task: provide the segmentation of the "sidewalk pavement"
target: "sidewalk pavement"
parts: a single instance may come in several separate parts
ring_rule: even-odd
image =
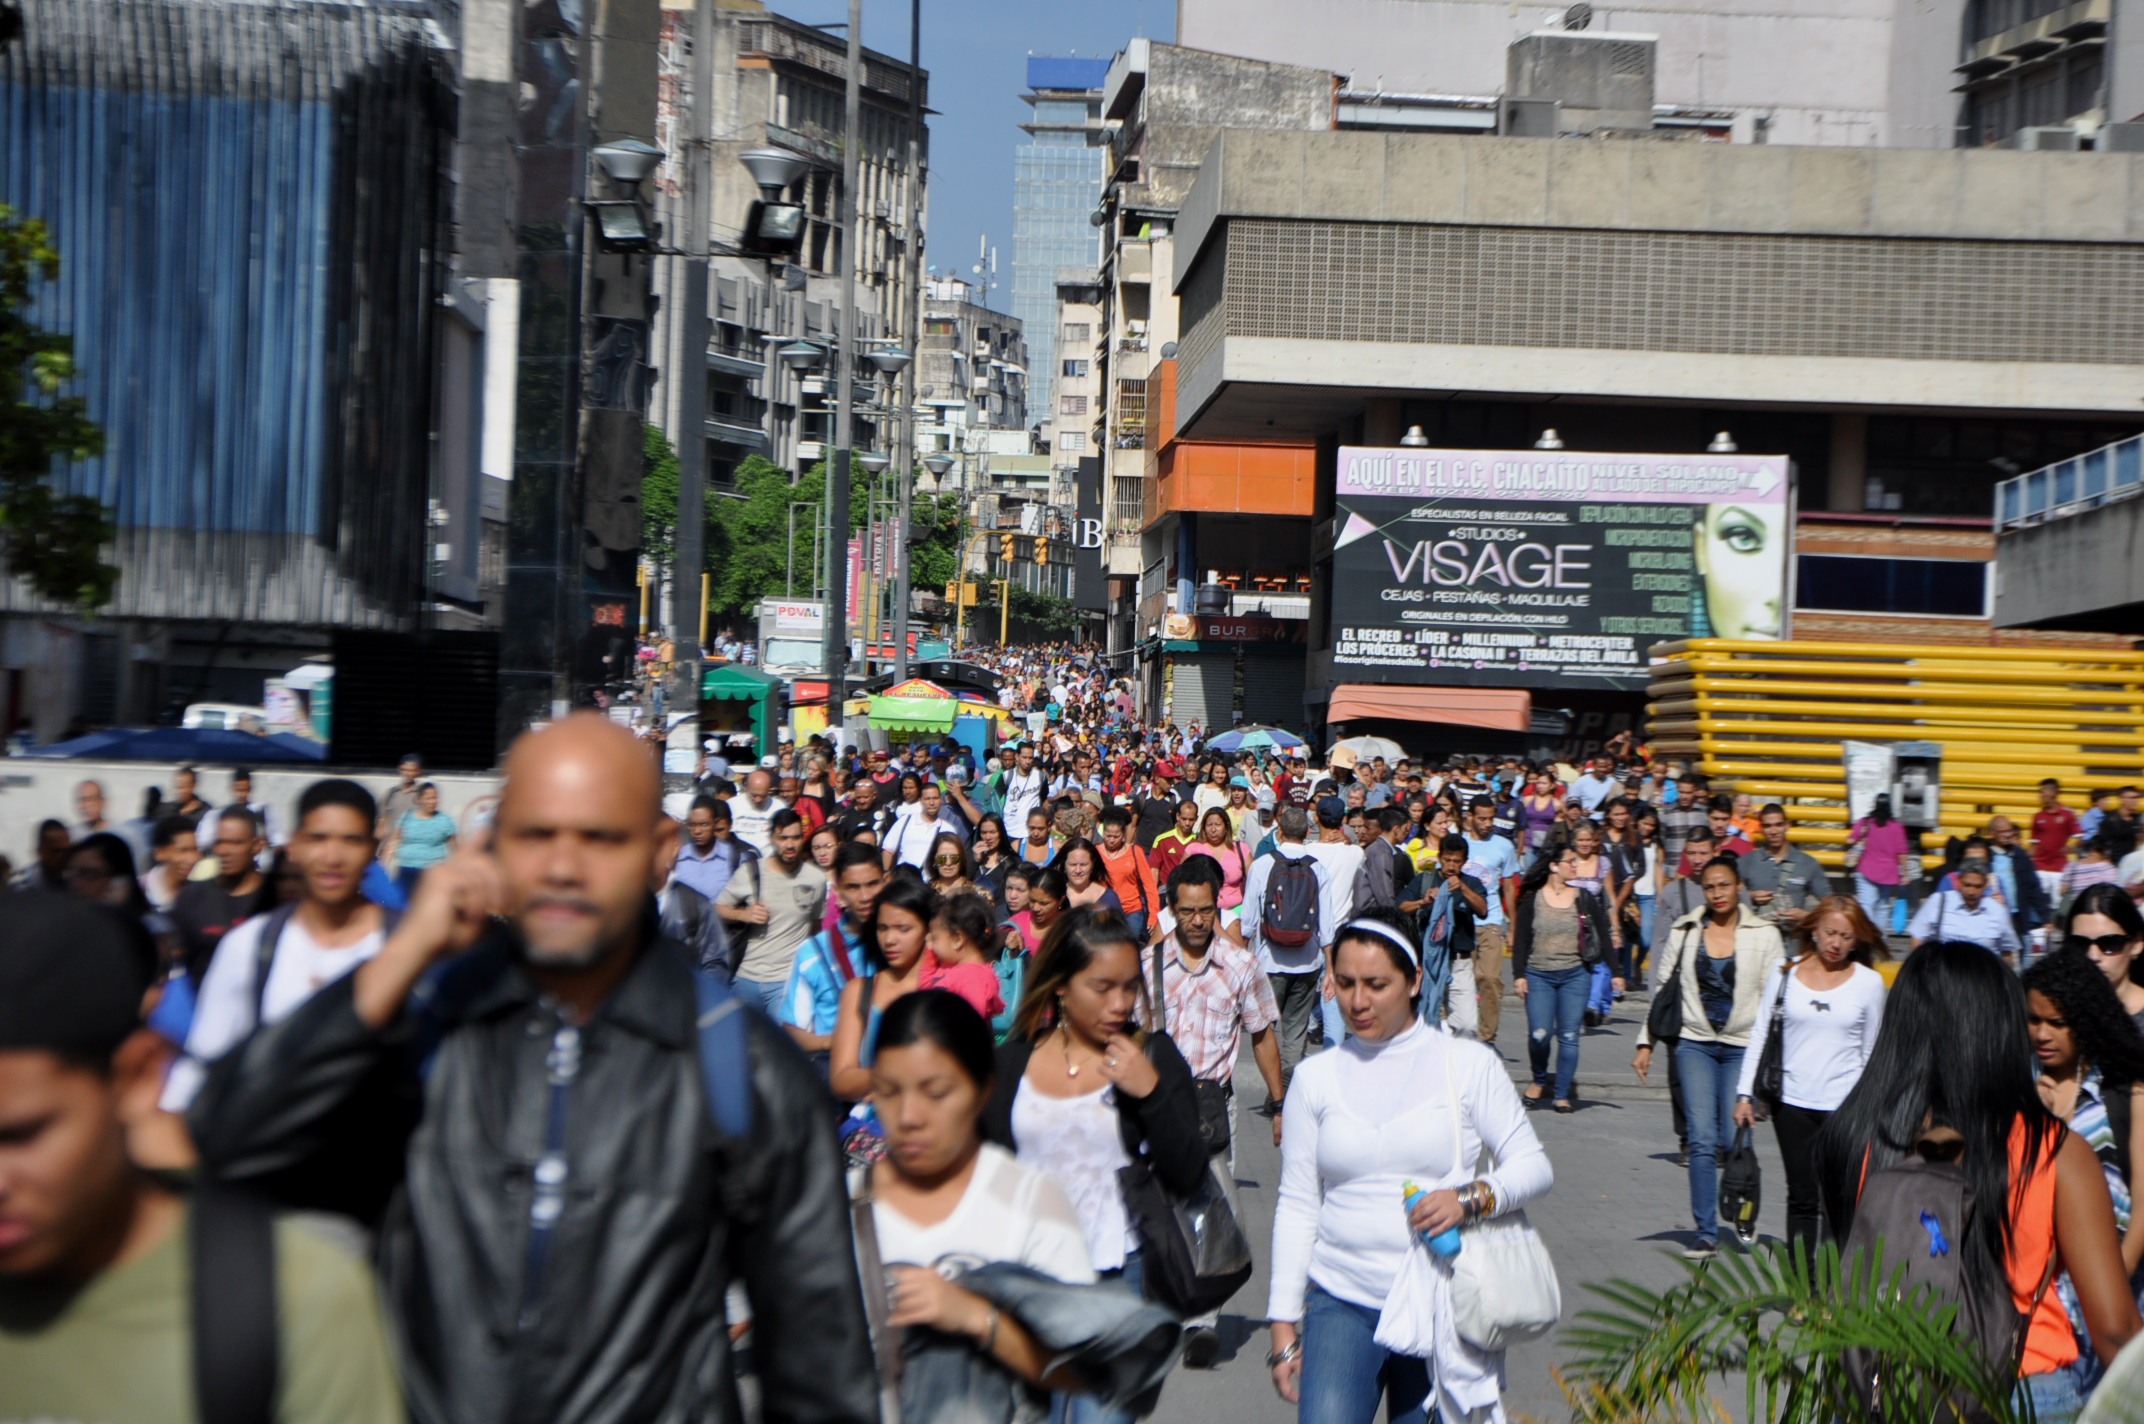
[[[1557,1172],[1555,1188],[1528,1211],[1558,1267],[1566,1324],[1595,1303],[1585,1285],[1620,1277],[1661,1289],[1683,1278],[1679,1251],[1692,1237],[1686,1172],[1677,1168],[1662,1068],[1655,1066],[1653,1087],[1640,1087],[1628,1065],[1647,1001],[1633,994],[1602,1027],[1582,1033],[1577,1112],[1565,1115],[1537,1111],[1531,1119]],[[1271,1346],[1264,1325],[1273,1205],[1280,1161],[1265,1119],[1250,1110],[1265,1097],[1246,1045],[1237,1073],[1239,1178],[1245,1223],[1257,1255],[1256,1273],[1222,1315],[1223,1356],[1214,1370],[1172,1372],[1154,1419],[1218,1424],[1285,1424],[1296,1412],[1275,1395],[1262,1360]],[[1560,1330],[1509,1351],[1505,1405],[1513,1420],[1558,1421],[1570,1413],[1550,1370],[1568,1355],[1559,1342]],[[1778,1237],[1784,1230],[1784,1178],[1772,1130],[1760,1125],[1756,1137],[1763,1163],[1762,1232]],[[1497,1046],[1518,1084],[1528,1082],[1523,1004],[1506,990]],[[1737,1388],[1719,1391],[1732,1419],[1743,1412]]]

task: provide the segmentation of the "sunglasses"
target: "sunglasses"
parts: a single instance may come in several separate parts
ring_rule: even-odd
[[[2108,957],[2128,952],[2130,941],[2126,934],[2114,933],[2093,937],[2071,935],[2066,938],[2066,947],[2074,951],[2085,953],[2097,953]]]

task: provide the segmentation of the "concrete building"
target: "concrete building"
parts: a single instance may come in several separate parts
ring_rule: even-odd
[[[509,584],[508,498],[557,487],[534,468],[558,453],[533,436],[516,451],[517,389],[582,366],[580,309],[542,329],[521,321],[520,223],[550,221],[549,264],[580,267],[555,237],[585,179],[587,127],[568,104],[561,141],[515,112],[518,5],[471,0],[432,21],[423,9],[272,3],[238,8],[192,0],[25,0],[0,55],[0,202],[46,221],[63,263],[34,318],[73,339],[78,394],[105,437],[101,455],[55,468],[55,485],[105,504],[117,527],[106,555],[121,571],[114,598],[93,616],[38,600],[21,581],[0,581],[0,719],[53,741],[71,724],[146,724],[199,700],[261,705],[268,681],[365,636],[403,642],[406,672],[447,676],[426,660],[446,629],[475,640],[454,673],[482,706],[433,704],[431,735],[470,733],[450,756],[489,764],[496,671]],[[565,384],[546,387],[543,426],[573,456],[582,411]],[[586,85],[617,73],[625,55],[608,30],[585,36]],[[571,534],[572,568],[603,567],[610,545]],[[549,104],[576,90],[563,73],[529,92]],[[568,548],[549,509],[540,516],[548,548]],[[412,738],[434,764],[452,764],[443,744]],[[613,284],[619,307],[633,306],[630,286]],[[631,122],[624,100],[605,119]]]
[[[1095,433],[1102,404],[1102,387],[1097,375],[1097,333],[1106,333],[1101,281],[1097,268],[1073,266],[1059,269],[1054,288],[1055,304],[1048,322],[1059,346],[1058,372],[1051,404],[1038,410],[1043,440],[1056,469],[1070,478],[1081,460],[1095,455],[1099,448]],[[1139,504],[1133,501],[1129,532],[1136,534]]]
[[[1307,452],[1256,439],[1162,455],[1148,446],[1160,389],[1152,380],[1160,356],[1178,340],[1178,303],[1174,289],[1177,211],[1207,151],[1225,130],[1329,130],[1333,123],[1336,76],[1324,70],[1252,60],[1137,39],[1115,58],[1105,86],[1104,117],[1111,124],[1100,291],[1103,314],[1094,349],[1097,395],[1092,441],[1103,456],[1101,503],[1114,515],[1104,565],[1110,580],[1109,651],[1118,652],[1159,632],[1158,621],[1135,622],[1140,599],[1159,595],[1172,567],[1177,524],[1155,505],[1155,486],[1171,473],[1164,460],[1201,460],[1203,468],[1227,468],[1244,481],[1215,512],[1217,541],[1246,572],[1266,559],[1260,526],[1234,516],[1292,513],[1306,521],[1310,513]],[[1307,537],[1308,522],[1293,536],[1274,531],[1274,539]],[[1140,538],[1131,534],[1133,508],[1139,510]]]
[[[706,381],[703,434],[709,485],[719,489],[744,457],[758,453],[795,472],[823,459],[832,448],[837,390],[827,370],[802,376],[767,358],[772,350],[802,340],[832,349],[837,340],[843,244],[838,224],[846,75],[846,44],[839,35],[774,13],[756,0],[685,0],[660,12],[659,144],[667,155],[656,176],[657,214],[667,234],[684,231],[684,166],[695,77],[691,49],[696,4],[708,6],[714,43],[709,147],[711,256],[706,290],[710,336],[704,354],[681,349],[682,324],[669,316],[685,289],[685,256],[658,258],[654,422],[679,441],[683,372]],[[857,294],[859,342],[894,340],[912,349],[917,287],[911,283],[910,234],[921,227],[928,131],[910,135],[911,85],[927,91],[928,74],[912,73],[906,62],[868,49],[864,53],[858,207],[862,248]],[[806,219],[799,249],[791,261],[742,254],[743,227],[760,193],[738,156],[762,146],[788,150],[809,160],[809,169],[781,196],[804,207]],[[889,450],[899,395],[867,375],[858,382],[855,439],[858,450]],[[909,163],[912,137],[923,167]]]
[[[1015,443],[1025,453],[1030,409],[1027,401],[1029,357],[1021,319],[980,304],[976,287],[961,279],[931,278],[925,283],[923,329],[915,368],[918,397],[917,441],[921,454],[981,450],[971,433],[1017,432]]]
[[[1093,221],[1103,182],[1101,98],[1111,61],[1104,59],[1030,57],[1027,69],[1027,91],[1021,96],[1031,112],[1021,128],[1029,137],[1015,151],[1011,311],[1024,323],[1030,360],[1029,410],[1039,425],[1050,422],[1056,384],[1061,372],[1055,320],[1058,274],[1067,267],[1093,267],[1100,243]],[[1089,352],[1065,351],[1062,363],[1089,362]]]
[[[1670,452],[1733,446],[1791,459],[1805,525],[1820,511],[1842,529],[1943,514],[1984,521],[2001,478],[2135,435],[2144,425],[2144,155],[1468,139],[1404,134],[1231,131],[1219,136],[1179,209],[1171,283],[1182,314],[1177,353],[1153,381],[1156,527],[1177,521],[1172,578],[1142,583],[1141,625],[1201,612],[1167,586],[1243,560],[1244,536],[1215,529],[1229,503],[1218,475],[1185,478],[1185,446],[1278,441],[1308,452],[1306,511],[1269,519],[1271,577],[1309,586],[1308,648],[1297,663],[1311,721],[1333,693],[1332,510],[1340,446],[1529,450],[1550,426],[1570,450]],[[1842,607],[1835,579],[1810,570],[1790,612],[1794,622],[1916,611]],[[1386,678],[1426,721],[1439,719],[1435,681],[1397,670]],[[1212,660],[1206,637],[1169,638],[1177,666]],[[1797,558],[1849,558],[1811,535]],[[1252,716],[1249,661],[1241,660],[1242,706]],[[1932,558],[1933,526],[1922,527],[1917,558]]]
[[[2144,35],[2114,20],[2117,8],[2136,10],[2135,0],[1813,0],[1786,6],[1738,0],[1644,0],[1551,7],[1510,5],[1506,0],[1335,0],[1308,7],[1293,0],[1178,0],[1176,38],[1179,44],[1266,60],[1324,67],[1342,76],[1341,126],[1476,131],[1494,130],[1496,101],[1509,94],[1506,46],[1543,28],[1656,38],[1655,124],[1745,143],[1936,148],[2007,141],[2022,127],[2136,117],[2144,107]]]

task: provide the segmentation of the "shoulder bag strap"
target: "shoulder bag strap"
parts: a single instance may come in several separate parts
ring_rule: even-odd
[[[265,917],[255,950],[254,1015],[254,1029],[264,1024],[265,995],[269,977],[283,932],[296,913],[296,902],[275,908]]]
[[[280,1345],[273,1215],[259,1202],[211,1186],[196,1192],[191,1203],[189,1285],[196,1409],[202,1424],[273,1424],[280,1371]]]
[[[884,1424],[900,1424],[900,1388],[903,1370],[902,1330],[890,1323],[889,1292],[877,1236],[871,1184],[872,1167],[861,1168],[859,1189],[850,1196],[850,1212],[856,1257],[880,1386],[880,1416]]]

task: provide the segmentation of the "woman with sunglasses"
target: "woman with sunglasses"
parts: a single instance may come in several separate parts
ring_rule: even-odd
[[[2062,945],[2091,959],[2112,987],[2124,1011],[2144,1030],[2144,983],[2139,983],[2144,967],[2139,961],[2144,952],[2144,917],[2133,898],[2118,885],[2096,885],[2081,891],[2069,906]]]
[[[972,855],[960,837],[950,832],[941,832],[932,842],[926,860],[928,887],[941,898],[964,894],[979,894],[975,878],[976,868]]]

